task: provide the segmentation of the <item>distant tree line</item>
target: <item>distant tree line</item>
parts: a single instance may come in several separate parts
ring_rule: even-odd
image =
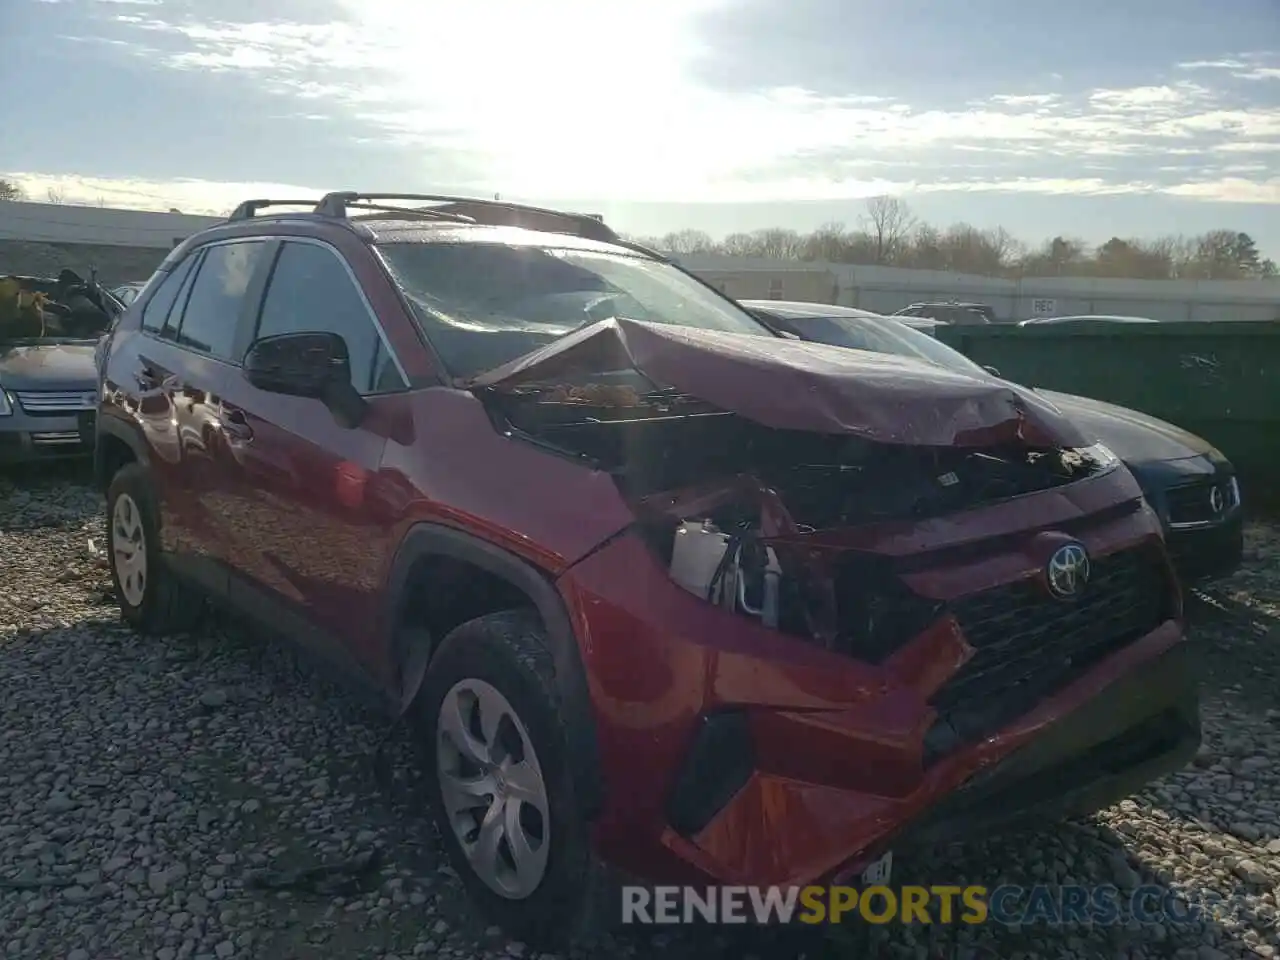
[[[1167,236],[1149,240],[1115,237],[1096,247],[1077,239],[1057,236],[1031,249],[1002,228],[984,230],[963,222],[941,229],[917,219],[902,199],[885,196],[870,199],[858,224],[853,229],[842,223],[829,223],[808,234],[777,227],[731,234],[719,240],[699,230],[684,230],[657,237],[634,237],[643,244],[678,255],[707,254],[787,260],[876,265],[949,271],[997,277],[1062,276],[1155,279],[1259,279],[1280,276],[1275,261],[1262,257],[1249,234],[1224,228],[1195,236]]]

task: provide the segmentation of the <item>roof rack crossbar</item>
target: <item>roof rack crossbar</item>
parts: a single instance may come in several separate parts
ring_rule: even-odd
[[[341,218],[345,217],[348,206],[372,201],[401,200],[442,203],[534,214],[558,219],[575,228],[575,232],[587,238],[613,242],[617,236],[599,217],[504,201],[449,195],[381,193],[363,193],[347,191],[328,193],[313,209],[316,214]]]
[[[275,206],[298,206],[315,208],[318,202],[313,199],[298,200],[252,199],[240,203],[233,211],[228,219],[234,221],[249,219],[254,217],[259,210]]]

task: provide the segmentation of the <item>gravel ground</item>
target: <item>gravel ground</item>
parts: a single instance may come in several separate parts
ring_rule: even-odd
[[[424,820],[408,743],[392,742],[396,781],[378,786],[371,757],[386,727],[284,650],[229,624],[213,624],[196,636],[143,641],[119,625],[106,576],[87,546],[103,540],[102,503],[73,473],[0,478],[0,952],[7,960],[136,958],[407,958],[417,956],[519,956],[530,952],[476,921]],[[1280,526],[1251,527],[1247,570],[1192,606],[1194,633],[1206,663],[1205,746],[1193,766],[1093,819],[1026,836],[946,851],[925,866],[932,882],[1160,884],[1209,901],[1213,914],[1194,926],[874,928],[874,957],[1175,957],[1195,960],[1280,955],[1276,899],[1280,892],[1280,711],[1275,709],[1280,662]],[[648,957],[853,956],[856,948],[840,938],[771,941],[684,930],[609,941],[595,955]],[[301,873],[308,866],[345,860],[350,870],[323,883]]]

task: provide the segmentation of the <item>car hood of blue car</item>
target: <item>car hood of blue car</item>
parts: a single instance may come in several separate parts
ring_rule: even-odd
[[[1131,409],[1100,401],[1038,388],[1035,392],[1056,406],[1082,430],[1093,434],[1129,465],[1210,455],[1215,452],[1211,444],[1199,437],[1172,424]]]

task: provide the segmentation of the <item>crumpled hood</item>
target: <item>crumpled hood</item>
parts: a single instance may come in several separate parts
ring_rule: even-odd
[[[0,345],[0,386],[10,390],[95,390],[97,381],[93,342],[74,342],[13,345]]]
[[[1207,441],[1174,425],[1134,410],[1092,399],[1045,390],[1036,390],[1038,394],[1055,405],[1087,434],[1095,435],[1119,457],[1128,463],[1187,458],[1209,453],[1213,448]]]
[[[858,436],[876,442],[940,446],[988,446],[1020,440],[1031,445],[1084,446],[1090,443],[1068,419],[1031,391],[997,379],[977,379],[908,358],[870,353],[781,338],[728,333],[615,318],[600,321],[461,384],[465,388],[498,390],[633,369],[657,386],[677,390],[768,427]]]

